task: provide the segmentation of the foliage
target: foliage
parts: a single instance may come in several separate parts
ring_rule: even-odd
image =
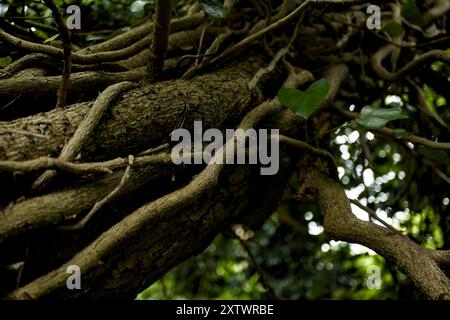
[[[208,16],[212,18],[221,19],[225,18],[229,13],[230,9],[226,7],[218,0],[203,0],[199,2],[201,7]]]
[[[8,65],[12,62],[12,60],[10,56],[8,56],[0,58],[0,67],[4,67]]]
[[[280,103],[292,109],[295,113],[303,118],[308,119],[309,117],[317,108],[324,100],[329,90],[329,85],[327,79],[322,79],[315,82],[308,88],[304,92],[294,88],[288,88],[282,87],[278,93],[278,98]]]
[[[417,5],[415,0],[409,0],[402,6],[401,10],[402,16],[409,22],[416,25],[421,26],[421,27],[425,25],[425,21]]]
[[[356,121],[360,125],[368,129],[375,129],[384,127],[387,123],[394,120],[403,119],[407,118],[407,116],[403,110],[399,107],[385,108],[381,108],[369,106],[365,106],[361,111],[359,116]]]

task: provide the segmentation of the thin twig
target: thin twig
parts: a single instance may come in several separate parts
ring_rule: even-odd
[[[72,66],[71,41],[71,37],[70,32],[58,8],[52,0],[44,0],[44,1],[48,8],[52,11],[54,18],[59,30],[63,43],[64,68],[63,69],[62,80],[60,88],[58,90],[57,97],[57,101],[56,108],[62,108],[65,106],[68,90],[69,85]]]
[[[130,176],[131,168],[134,162],[134,158],[131,154],[128,159],[129,163],[119,184],[104,198],[100,201],[96,202],[94,206],[84,218],[75,224],[67,226],[62,226],[58,227],[58,231],[75,231],[83,228],[87,223],[102,207],[113,199],[123,188],[126,182]]]
[[[5,109],[7,108],[16,102],[22,95],[23,94],[18,94],[14,99],[2,107],[1,106],[0,111]]]
[[[25,256],[23,261],[20,265],[19,270],[17,275],[16,284],[16,289],[20,287],[22,281],[23,271],[25,267],[25,265],[28,259],[30,242],[28,240],[27,242],[25,252]]]
[[[396,229],[392,226],[383,220],[384,219],[379,218],[375,211],[363,205],[358,201],[353,199],[349,199],[351,203],[355,205],[368,213],[370,217],[381,223],[382,225],[386,227],[392,231],[403,235],[400,231]]]
[[[199,44],[197,52],[197,56],[194,64],[197,65],[199,64],[199,60],[203,44],[204,39],[206,32],[207,26],[206,24],[203,28],[202,32],[200,37]]]
[[[279,139],[279,143],[284,143],[300,151],[304,151],[318,156],[322,158],[327,161],[328,165],[331,175],[335,180],[339,181],[336,161],[333,155],[330,153],[328,151],[313,147],[310,145],[300,140],[281,135],[276,136],[272,134],[271,138]]]
[[[411,79],[407,79],[408,83],[415,89],[417,98],[417,108],[423,113],[427,116],[436,121],[439,125],[449,131],[449,127],[443,119],[434,111],[428,106],[427,100],[425,94],[421,88],[413,81]]]
[[[90,64],[104,62],[110,62],[122,60],[130,57],[140,52],[149,46],[152,41],[150,37],[147,37],[139,40],[125,48],[119,49],[112,51],[99,52],[88,54],[73,53],[71,56],[74,63],[86,64]],[[28,41],[22,39],[9,34],[0,29],[0,39],[20,48],[36,53],[40,53],[45,54],[57,59],[61,59],[64,58],[64,51],[60,49],[51,46]]]
[[[260,278],[261,282],[263,286],[270,294],[275,300],[280,300],[277,296],[274,289],[273,288],[270,284],[266,276],[264,271],[260,265],[257,262],[248,245],[247,242],[236,235],[236,236],[240,242],[240,243],[245,250],[256,270]]]
[[[166,143],[154,148],[150,148],[138,154],[141,156],[149,155],[161,152],[168,149],[170,144]]]
[[[405,136],[400,138],[396,136],[395,132],[396,131],[390,128],[385,127],[378,129],[372,129],[372,131],[377,132],[399,139],[414,143],[420,144],[433,149],[439,149],[450,150],[450,142],[436,142],[419,136],[413,135]],[[352,112],[338,108],[333,109],[337,111],[346,117],[351,119],[355,119],[359,116],[357,112]]]
[[[413,70],[417,68],[425,62],[432,60],[432,61],[437,60],[445,62],[450,62],[450,53],[443,50],[432,50],[418,56],[400,69],[400,70],[394,73],[387,70],[382,64],[383,60],[391,54],[395,48],[393,45],[389,44],[379,49],[376,53],[372,55],[371,62],[372,68],[379,77],[387,81],[392,82],[396,81],[401,78],[409,74]]]
[[[246,47],[254,41],[258,39],[274,29],[280,28],[299,16],[302,12],[305,7],[312,1],[310,0],[306,0],[293,11],[289,14],[281,19],[276,21],[268,26],[257,32],[245,38],[238,43],[231,47],[225,50],[222,54],[215,58],[211,60],[211,64],[213,64],[220,60],[224,59],[224,58],[229,56]]]
[[[289,51],[290,50],[286,47],[278,51],[277,53],[270,63],[266,68],[259,69],[258,71],[253,78],[249,81],[248,86],[250,90],[253,90],[257,85],[261,78],[266,74],[272,72],[275,68],[280,59],[284,57]]]
[[[59,158],[41,157],[36,159],[23,161],[0,161],[0,172],[4,171],[15,172],[22,172],[26,173],[41,170],[48,170],[50,169],[57,170],[79,175],[92,174],[111,174],[115,170],[125,168],[128,163],[127,159],[119,158],[102,162],[79,163],[75,163],[63,160]],[[145,156],[134,158],[134,167],[140,167],[150,165],[168,164],[172,162],[171,153],[161,153],[159,154],[145,155]]]
[[[192,77],[199,70],[209,63],[209,61],[208,57],[216,55],[219,50],[221,44],[229,37],[235,32],[232,31],[227,29],[227,31],[223,33],[218,35],[214,40],[213,42],[203,55],[202,55],[204,58],[200,64],[191,66],[182,76],[181,79],[187,79]],[[183,60],[185,56],[183,56],[177,64],[177,65]],[[190,57],[187,54],[186,57]]]

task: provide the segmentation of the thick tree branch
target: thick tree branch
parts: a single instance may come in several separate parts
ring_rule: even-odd
[[[188,249],[186,241],[181,239],[168,250],[164,246],[164,253],[160,252],[161,248],[154,244],[162,237],[167,237],[166,232],[174,232],[175,227],[172,223],[169,230],[163,226],[157,233],[155,226],[163,221],[183,213],[184,219],[178,220],[183,222],[183,228],[188,231],[185,225],[198,224],[197,231],[194,235],[197,239],[197,246],[200,241],[204,246],[204,242],[197,238],[210,239],[211,230],[215,229],[226,216],[227,209],[217,207],[212,211],[216,218],[207,218],[210,209],[208,203],[217,203],[210,198],[220,181],[219,177],[225,165],[216,163],[215,159],[222,159],[226,153],[234,150],[234,140],[244,133],[236,130],[235,138],[231,139],[217,152],[209,165],[185,187],[169,194],[141,207],[111,228],[64,265],[48,274],[39,278],[8,295],[9,298],[20,299],[39,298],[57,293],[74,294],[65,289],[67,276],[66,269],[68,265],[78,265],[83,271],[85,284],[94,274],[114,272],[124,272],[131,267],[136,277],[139,273],[138,269],[144,267],[147,271],[150,265],[158,265],[166,270],[174,263],[173,258],[177,261],[180,257],[179,251],[192,252],[192,249]],[[245,130],[250,128],[266,118],[279,112],[280,107],[269,102],[261,105],[253,110],[244,118],[239,127]],[[106,261],[112,258],[118,250],[123,250],[127,248],[132,255],[114,267],[100,261]],[[161,270],[155,270],[150,274],[146,271],[146,279],[154,279],[155,274],[161,274]],[[246,204],[245,200],[232,210],[237,213],[242,211]],[[193,232],[181,232],[178,237],[182,239]],[[153,250],[153,254],[140,255],[142,250]],[[145,234],[152,234],[151,241],[146,240]],[[188,210],[192,206],[196,207],[195,213]],[[122,294],[127,294],[130,290],[125,288]],[[240,183],[239,188],[248,189]],[[104,286],[109,286],[108,279]],[[84,289],[84,294],[90,294]],[[135,239],[142,239],[138,243]]]
[[[95,134],[86,144],[82,151],[82,158],[87,159],[94,156],[100,160],[135,154],[168,141],[169,135],[182,118],[186,118],[185,123],[192,126],[194,119],[204,119],[203,126],[221,128],[226,121],[239,118],[243,112],[249,109],[250,105],[261,98],[247,89],[248,80],[264,62],[261,58],[254,56],[237,64],[214,73],[201,76],[190,81],[178,80],[164,82],[132,90],[122,97],[118,98],[110,109],[111,116],[106,118],[99,126]],[[26,160],[44,156],[55,156],[59,154],[67,139],[71,137],[93,103],[87,102],[74,105],[70,108],[66,108],[15,120],[10,122],[0,122],[0,130],[22,130],[26,127],[28,132],[46,135],[50,138],[45,140],[32,137],[7,134],[0,134],[0,160]],[[186,99],[185,92],[189,93],[191,107],[186,111]],[[274,80],[278,75],[274,74]]]
[[[83,146],[93,133],[104,114],[113,101],[121,94],[126,91],[139,86],[135,83],[129,82],[120,82],[109,87],[100,94],[77,129],[74,134],[68,142],[63,148],[58,158],[64,161],[73,161],[78,154]],[[32,187],[35,190],[40,190],[50,183],[57,172],[53,170],[50,170],[43,173],[35,182]]]
[[[165,56],[167,48],[170,29],[170,21],[172,9],[172,0],[156,0],[156,5],[155,26],[153,34],[153,41],[151,45],[149,60],[147,68],[147,78],[145,79],[149,84],[160,80],[161,73],[163,69],[164,65]]]
[[[182,118],[189,129],[194,120],[203,118],[205,127],[223,128],[226,124],[233,126],[243,113],[250,109],[251,104],[261,98],[247,89],[247,83],[264,62],[255,56],[245,61],[216,73],[198,77],[190,81],[171,81],[131,91],[116,101],[110,110],[111,116],[105,117],[94,135],[82,151],[82,160],[100,156],[104,159],[131,154],[135,154],[168,140],[173,129],[177,127]],[[39,141],[29,136],[16,136],[0,135],[1,146],[9,146],[0,157],[5,160],[18,160],[31,159],[42,156],[59,154],[67,139],[71,137],[91,107],[93,103],[83,103],[61,110],[54,110],[43,115],[26,118],[7,123],[0,123],[0,129],[7,130],[11,127],[28,128],[29,132],[46,133],[50,139]],[[105,196],[103,181],[101,190],[95,193],[95,187],[86,186],[90,191],[74,189],[26,200],[5,210],[4,216],[9,218],[0,225],[0,239],[29,230],[34,230],[49,223],[54,224],[66,218],[77,214]],[[123,160],[118,159],[105,162],[107,168],[123,167]],[[45,165],[47,160],[31,160],[21,166]],[[103,164],[79,164],[76,169],[92,169]],[[191,109],[186,110],[186,92],[189,93]],[[6,162],[4,167],[17,168],[21,164]],[[52,127],[42,132],[42,122]],[[152,159],[143,158],[144,165],[151,163]],[[140,167],[141,159],[137,158],[134,167]],[[154,171],[150,168],[143,168],[143,172]],[[276,71],[271,80],[277,80]],[[152,119],[158,119],[157,124]],[[117,179],[116,175],[110,179]],[[298,124],[292,127],[297,129]]]
[[[425,249],[398,233],[372,223],[359,220],[351,211],[350,203],[342,187],[337,183],[316,170],[312,170],[308,176],[318,195],[318,201],[325,216],[324,221],[324,227],[327,234],[333,239],[361,244],[374,250],[397,265],[429,299],[450,299],[450,281]]]

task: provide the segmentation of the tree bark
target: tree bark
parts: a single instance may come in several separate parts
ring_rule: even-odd
[[[204,249],[217,233],[225,228],[240,215],[246,215],[237,220],[260,220],[272,213],[278,203],[291,170],[291,161],[286,158],[282,164],[281,174],[273,177],[259,177],[259,169],[242,166],[226,168],[215,186],[200,198],[183,205],[174,200],[169,208],[148,221],[142,230],[127,230],[128,224],[123,222],[132,211],[164,194],[182,187],[199,167],[191,169],[163,165],[138,168],[133,171],[124,191],[113,199],[112,205],[118,209],[105,208],[96,222],[89,224],[85,230],[76,234],[58,231],[55,227],[71,223],[109,193],[118,183],[122,175],[120,171],[104,178],[90,179],[83,183],[20,202],[3,210],[4,223],[0,224],[0,250],[6,252],[11,261],[0,261],[3,265],[20,257],[26,245],[28,254],[26,266],[21,283],[32,283],[11,294],[9,298],[38,298],[47,297],[70,298],[78,296],[88,297],[131,297],[183,260]],[[131,90],[115,101],[81,153],[81,159],[104,159],[133,154],[168,141],[170,132],[177,127],[183,126],[189,129],[194,120],[202,120],[204,128],[232,128],[256,104],[262,101],[263,97],[249,90],[247,84],[257,70],[265,65],[265,61],[257,56],[251,56],[229,67],[188,81],[178,80],[155,84]],[[5,147],[1,154],[1,159],[16,160],[32,159],[39,156],[59,154],[67,139],[71,137],[93,103],[87,102],[65,108],[0,124],[0,131],[19,130],[50,137],[46,139],[28,135],[2,134],[0,144]],[[52,284],[46,281],[54,275],[43,276],[50,270],[76,257],[78,263],[88,260],[89,271],[83,274],[83,292],[67,290],[65,283]],[[114,251],[109,245],[102,258],[97,259],[92,253],[73,256],[92,242],[115,225],[120,229],[111,232],[121,244]],[[302,126],[290,110],[277,111],[277,121],[267,122],[267,127],[281,128],[287,134],[296,134]],[[278,69],[271,77],[271,84],[279,82],[281,73]],[[120,241],[120,232],[134,233]],[[55,273],[66,278],[65,267]],[[132,256],[122,257],[120,252],[133,252]],[[262,194],[265,201],[259,201]],[[98,260],[92,265],[92,258]],[[137,263],[131,271],[131,264]]]
[[[159,83],[129,91],[117,100],[111,107],[110,111],[81,152],[82,159],[106,159],[135,153],[161,144],[169,140],[169,134],[180,125],[192,125],[194,120],[201,120],[205,129],[212,127],[223,128],[225,124],[235,124],[251,107],[261,101],[262,97],[248,90],[247,84],[256,70],[264,65],[264,60],[255,56],[227,68],[189,80],[176,80]],[[22,160],[35,158],[41,156],[57,156],[67,139],[71,137],[93,102],[83,102],[62,110],[55,110],[8,122],[0,122],[0,160]],[[10,133],[17,130],[47,136],[47,140],[35,136]],[[276,74],[272,81],[277,81]]]

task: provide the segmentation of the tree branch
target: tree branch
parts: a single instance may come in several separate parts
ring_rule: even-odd
[[[446,142],[437,142],[421,137],[414,135],[405,136],[399,139],[407,141],[414,143],[420,144],[433,149],[439,149],[450,150],[450,143]],[[397,139],[395,132],[395,130],[386,127],[378,129],[371,129],[372,131],[377,132],[393,137]],[[358,113],[354,112],[347,111],[340,108],[335,108],[338,112],[347,117],[351,119],[355,119],[358,117]]]
[[[21,172],[26,173],[41,170],[55,169],[73,174],[82,175],[93,173],[102,174],[112,174],[114,170],[126,168],[129,160],[122,158],[118,158],[102,162],[96,162],[76,163],[63,160],[59,158],[43,157],[38,157],[40,158],[24,161],[0,161],[0,171]],[[149,155],[135,158],[134,161],[133,167],[141,167],[149,165],[154,165],[167,164],[171,162],[171,155],[166,153],[159,154]]]
[[[111,266],[98,262],[108,260],[119,247],[126,247],[136,243],[138,237],[145,242],[139,242],[145,247],[140,249],[148,252],[149,246],[154,245],[153,250],[159,250],[153,241],[147,241],[139,235],[149,234],[151,230],[155,231],[155,223],[160,222],[182,211],[184,216],[190,221],[198,221],[205,213],[204,209],[199,209],[200,204],[208,203],[208,199],[219,182],[219,176],[225,164],[218,164],[218,159],[223,159],[227,153],[234,151],[234,139],[242,139],[243,131],[236,131],[235,136],[222,146],[214,156],[209,165],[186,186],[139,208],[108,230],[64,265],[45,275],[10,293],[7,298],[17,299],[30,298],[35,299],[53,294],[56,291],[65,288],[67,279],[66,268],[70,265],[78,265],[83,271],[84,279],[88,279],[92,275],[104,271]],[[280,111],[280,107],[267,101],[254,109],[245,116],[238,128],[245,130],[251,128],[268,116],[273,115]],[[200,236],[210,238],[211,225],[207,222],[205,230],[195,234],[196,238]],[[164,260],[176,253],[164,247]],[[158,257],[160,253],[151,254],[150,260],[144,263],[144,267],[149,268],[148,263]],[[196,209],[194,214],[186,216],[186,209],[193,205]],[[121,267],[115,264],[118,268],[129,268],[131,259]],[[184,241],[180,240],[178,250],[186,250],[183,246]],[[140,250],[128,251],[133,255],[140,255]],[[243,209],[246,203],[240,203],[237,213]],[[162,230],[151,238],[160,238]],[[157,260],[152,263],[163,263]],[[150,273],[145,272],[147,279]],[[165,268],[171,264],[166,263]],[[212,220],[214,224],[219,222]],[[184,223],[182,228],[186,228]]]
[[[432,50],[418,56],[413,60],[403,67],[397,72],[393,73],[389,71],[382,65],[382,61],[394,51],[395,46],[389,44],[381,48],[372,56],[371,61],[372,68],[379,77],[390,82],[394,82],[401,78],[405,76],[413,70],[421,65],[425,62],[431,60],[436,60],[441,61],[450,62],[450,53],[443,50]]]
[[[81,50],[71,55],[73,63],[88,64],[119,61],[130,57],[149,47],[152,41],[152,37],[147,34],[153,30],[153,25],[144,25],[134,29],[127,33],[118,36],[102,44]],[[58,59],[64,59],[64,54],[63,50],[50,46],[24,40],[0,30],[0,38],[13,45],[28,51],[36,53],[42,53]],[[191,28],[196,26],[204,20],[204,14],[197,14],[192,16],[172,20],[170,28],[171,32],[175,32]]]
[[[156,9],[155,26],[153,34],[153,42],[152,42],[147,70],[147,75],[146,82],[151,83],[159,81],[164,65],[164,61],[168,43],[168,38],[170,30],[170,20],[172,9],[172,0],[156,0]]]
[[[131,173],[131,168],[134,162],[134,157],[130,155],[128,158],[128,165],[119,183],[106,197],[99,201],[95,203],[93,207],[83,219],[73,225],[65,226],[58,227],[58,230],[63,231],[75,231],[83,228],[89,221],[104,205],[108,203],[123,189],[125,184],[129,178]]]
[[[332,239],[358,243],[376,251],[399,267],[429,299],[450,299],[450,281],[439,267],[435,260],[431,258],[427,251],[401,234],[369,222],[359,220],[351,211],[350,203],[342,187],[337,183],[316,170],[311,170],[308,176],[311,185],[317,192],[319,204],[325,216],[324,221],[324,227],[326,232]]]
[[[60,88],[58,89],[57,98],[56,108],[61,108],[65,106],[70,78],[72,67],[71,37],[70,32],[58,8],[52,0],[44,0],[44,1],[48,8],[52,11],[54,18],[59,30],[63,43],[64,68],[63,69],[62,80]]]
[[[230,56],[240,50],[245,48],[256,40],[260,38],[269,32],[278,28],[285,26],[286,24],[300,16],[304,9],[312,0],[306,0],[301,4],[293,11],[287,15],[274,22],[261,30],[251,34],[233,46],[226,49],[221,54],[210,61],[210,64],[215,64],[220,60],[224,60],[225,58]]]
[[[128,82],[120,82],[122,83],[115,84],[109,87],[100,94],[86,116],[80,124],[76,131],[67,144],[63,148],[58,159],[65,161],[71,161],[75,159],[82,147],[90,137],[103,116],[103,115],[113,101],[124,91],[129,90],[138,86],[136,83]],[[56,174],[56,171],[51,170],[43,173],[35,182],[32,187],[35,190],[40,190],[50,183],[53,178]]]

